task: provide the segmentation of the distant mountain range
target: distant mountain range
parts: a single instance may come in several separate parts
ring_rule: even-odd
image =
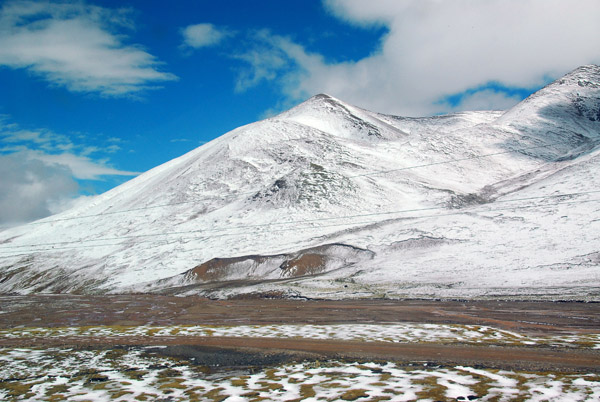
[[[322,93],[277,116],[236,129],[186,154],[155,168],[77,208],[29,224],[0,232],[0,293],[96,293],[155,292],[184,295],[195,294],[221,298],[247,294],[270,297],[353,298],[479,298],[600,300],[600,66],[582,66],[506,111],[480,111],[422,118],[395,117],[361,109]]]

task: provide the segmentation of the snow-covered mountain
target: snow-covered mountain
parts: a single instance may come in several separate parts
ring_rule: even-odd
[[[485,297],[573,299],[600,300],[600,66],[583,66],[545,87],[508,111],[470,112],[423,118],[406,118],[373,113],[321,94],[278,116],[238,128],[187,154],[155,168],[75,209],[23,226],[0,232],[0,293],[61,292],[86,293],[123,292],[157,292],[225,297],[247,292],[267,295],[339,298],[348,297]]]

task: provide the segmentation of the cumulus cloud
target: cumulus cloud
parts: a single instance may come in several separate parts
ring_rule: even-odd
[[[470,108],[481,109],[486,108],[503,109],[520,100],[516,93],[505,93],[486,84],[494,81],[513,88],[536,88],[583,64],[600,63],[600,25],[597,21],[600,10],[600,2],[593,0],[458,0],[449,1],[429,0],[325,0],[324,4],[331,13],[349,23],[365,27],[376,25],[389,28],[379,45],[372,53],[361,60],[329,64],[320,54],[308,52],[304,47],[288,38],[271,34],[256,35],[254,47],[237,56],[247,62],[249,69],[240,76],[237,89],[245,89],[264,80],[276,81],[287,98],[296,100],[324,91],[348,102],[374,110],[403,115],[426,115]],[[468,92],[459,103],[451,104],[443,101],[454,94]]]
[[[116,139],[111,139],[105,147],[76,144],[68,136],[56,134],[48,130],[23,130],[16,124],[9,122],[7,116],[0,116],[0,143],[4,144],[0,149],[0,226],[8,226],[41,218],[61,211],[72,206],[86,197],[79,194],[79,180],[101,180],[108,176],[133,176],[139,173],[120,170],[110,166],[106,160],[94,158],[90,155],[101,155],[111,153]]]
[[[478,91],[463,98],[458,105],[462,110],[506,110],[513,106],[524,98],[514,95],[509,95],[504,93],[491,90],[481,90],[483,91]]]
[[[0,174],[3,178],[0,182],[0,226],[4,226],[21,223],[45,217],[51,214],[51,205],[76,196],[78,188],[76,181],[74,180],[68,167],[59,165],[49,165],[39,160],[24,158],[19,154],[11,154],[9,155],[0,155]]]
[[[217,44],[228,37],[233,35],[232,32],[224,28],[219,28],[212,24],[206,23],[199,23],[201,24],[190,25],[182,29],[181,33],[183,37],[183,43],[184,47],[194,48],[195,49],[203,47],[212,46]]]
[[[144,50],[138,45],[128,45],[124,43],[123,30],[133,28],[133,24],[127,17],[127,12],[123,10],[113,10],[81,3],[56,3],[40,1],[12,1],[4,4],[0,10],[0,66],[18,69],[26,69],[55,85],[63,86],[73,92],[93,92],[108,96],[123,96],[156,86],[156,83],[177,79],[174,75],[159,70],[161,63],[152,55]]]

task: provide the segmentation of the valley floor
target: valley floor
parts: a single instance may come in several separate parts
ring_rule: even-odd
[[[469,400],[596,401],[600,399],[600,304],[499,301],[350,300],[341,301],[252,299],[238,300],[214,300],[148,295],[72,296],[0,296],[0,400],[147,401],[357,400],[361,401],[406,400]]]

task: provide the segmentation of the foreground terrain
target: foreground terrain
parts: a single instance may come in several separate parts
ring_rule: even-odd
[[[600,307],[594,303],[511,302],[495,301],[331,301],[254,299],[224,300],[145,295],[107,296],[10,296],[0,297],[0,400],[146,401],[231,400],[358,400],[362,401],[405,400],[543,400],[596,401],[600,398]]]

